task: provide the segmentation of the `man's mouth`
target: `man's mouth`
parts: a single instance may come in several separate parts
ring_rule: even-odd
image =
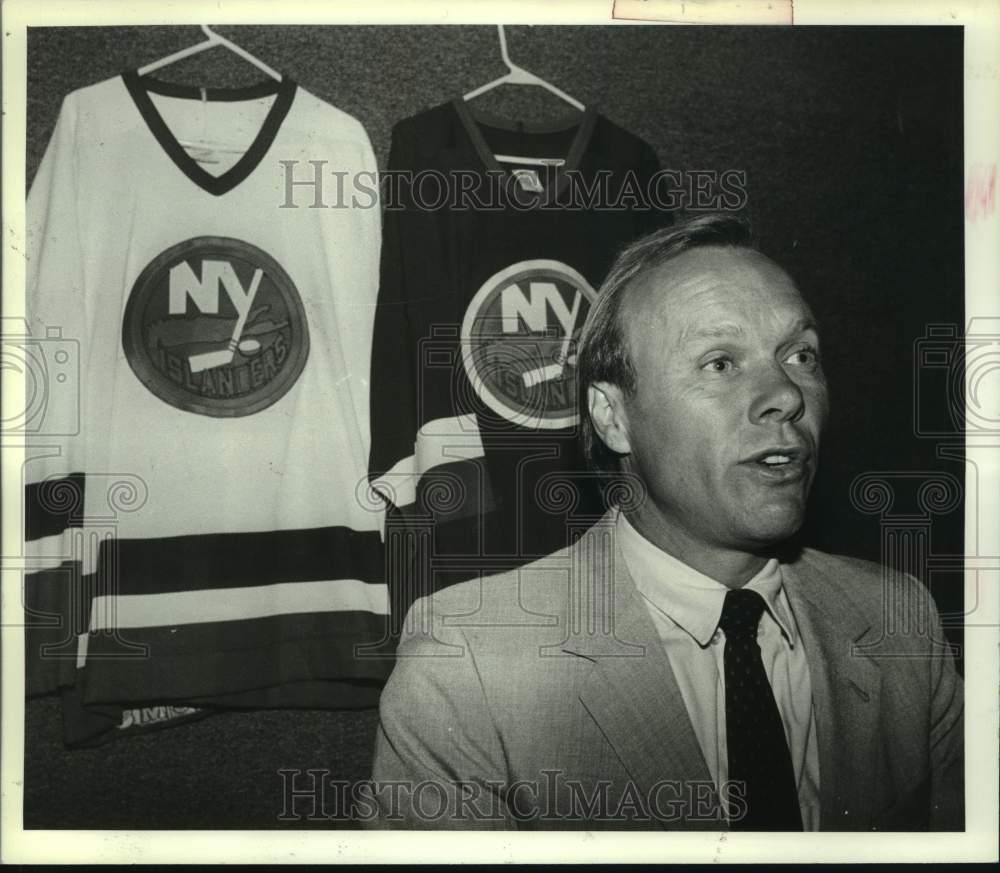
[[[763,477],[769,480],[780,481],[795,481],[804,476],[808,468],[809,454],[801,446],[778,446],[767,448],[748,457],[743,463],[752,468]]]

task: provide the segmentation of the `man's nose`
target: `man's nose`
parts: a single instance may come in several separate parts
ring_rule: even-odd
[[[778,422],[795,421],[802,417],[805,410],[805,398],[799,385],[790,378],[788,373],[779,365],[775,364],[761,371],[755,380],[753,396],[749,412],[752,423],[761,423],[771,420]]]

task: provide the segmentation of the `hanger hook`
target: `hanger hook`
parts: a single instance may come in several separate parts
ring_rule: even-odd
[[[512,68],[513,65],[510,59],[505,32],[505,26],[502,24],[497,24],[501,53],[501,58],[508,68]]]
[[[200,27],[204,34],[210,39],[214,41],[219,39],[219,37],[208,25],[202,24]]]

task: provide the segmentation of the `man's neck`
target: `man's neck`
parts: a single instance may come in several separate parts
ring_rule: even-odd
[[[684,531],[663,523],[663,519],[638,511],[626,515],[631,525],[645,538],[657,547],[701,573],[730,588],[739,588],[756,575],[767,562],[767,556],[742,551],[711,546],[692,538]]]

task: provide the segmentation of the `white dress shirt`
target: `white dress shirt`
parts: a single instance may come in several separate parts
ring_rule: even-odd
[[[629,571],[645,601],[669,659],[709,772],[718,787],[728,780],[724,656],[725,635],[718,625],[728,587],[678,560],[650,542],[619,511],[616,534]],[[764,668],[774,693],[791,754],[804,830],[814,831],[819,829],[819,758],[809,670],[793,613],[783,588],[779,562],[773,558],[744,586],[761,594],[767,607],[760,620],[758,637]]]

